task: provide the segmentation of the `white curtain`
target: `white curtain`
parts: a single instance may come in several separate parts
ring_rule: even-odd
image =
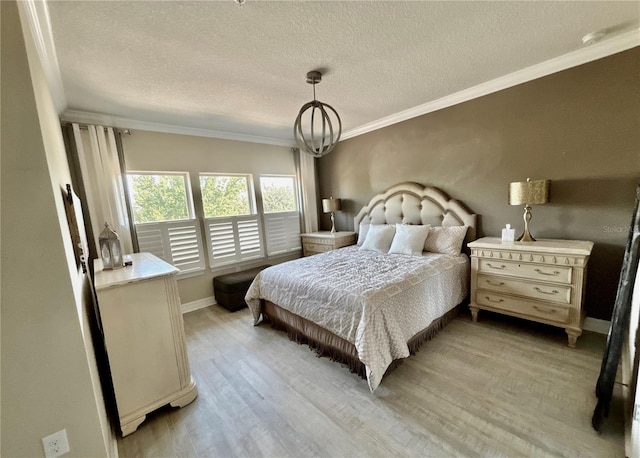
[[[98,126],[88,125],[88,136],[81,136],[80,125],[73,123],[73,129],[75,142],[83,181],[84,185],[91,224],[93,230],[96,252],[100,253],[98,238],[104,227],[105,221],[118,234],[123,252],[128,253],[133,252],[129,219],[127,213],[123,181],[113,128]]]
[[[315,158],[308,154],[303,152],[298,148],[293,148],[294,152],[298,178],[300,185],[300,190],[302,206],[302,230],[304,233],[315,232],[318,230],[318,217],[317,194]]]

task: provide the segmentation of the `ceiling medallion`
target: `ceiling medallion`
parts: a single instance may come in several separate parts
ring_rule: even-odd
[[[294,124],[294,137],[297,144],[303,151],[317,158],[321,157],[333,151],[340,138],[342,130],[342,126],[340,117],[334,108],[329,105],[316,100],[315,89],[315,85],[321,81],[322,74],[317,71],[311,71],[307,73],[307,83],[312,84],[313,88],[314,97],[313,101],[304,104],[300,110]]]

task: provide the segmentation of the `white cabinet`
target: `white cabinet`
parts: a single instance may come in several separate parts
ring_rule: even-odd
[[[356,244],[356,233],[352,232],[342,231],[333,233],[326,231],[320,231],[318,232],[301,234],[303,249],[303,255],[308,256],[329,251],[351,245]]]
[[[471,250],[471,300],[470,307],[474,322],[478,317],[478,310],[483,309],[537,321],[564,328],[568,336],[568,346],[575,347],[577,338],[582,334],[582,322],[584,317],[583,300],[587,266],[593,243],[588,241],[552,240],[541,240],[533,242],[518,242],[502,243],[499,238],[486,237],[467,244]]]
[[[96,261],[95,285],[106,348],[115,394],[120,424],[123,436],[130,434],[145,420],[147,413],[167,404],[176,407],[181,407],[193,401],[197,395],[197,388],[191,376],[186,350],[182,317],[176,279],[178,269],[149,253],[132,254],[133,265],[115,270],[97,270],[101,263]]]

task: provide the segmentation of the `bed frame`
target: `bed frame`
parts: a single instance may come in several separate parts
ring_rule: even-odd
[[[425,186],[412,182],[405,182],[394,186],[383,192],[374,196],[368,204],[361,209],[354,219],[354,230],[358,231],[360,223],[381,224],[394,224],[398,223],[407,224],[439,226],[455,226],[468,225],[468,229],[465,243],[476,239],[477,227],[477,215],[468,210],[465,206],[458,201],[450,198],[438,188]]]
[[[406,182],[394,186],[372,198],[368,204],[364,206],[354,219],[354,229],[358,231],[360,223],[381,224],[393,224],[398,223],[422,225],[429,224],[433,226],[468,226],[465,243],[476,239],[477,229],[477,215],[468,210],[463,204],[449,197],[437,188],[425,186],[412,182]],[[264,301],[262,308],[262,317],[276,329],[285,330],[291,340],[309,345],[320,356],[327,356],[333,360],[347,365],[352,372],[366,378],[365,366],[359,359],[355,346],[346,340],[307,320],[280,307],[272,302]],[[429,327],[418,333],[409,340],[408,345],[411,354],[415,353],[425,341],[430,340],[443,327],[457,315],[457,307],[431,323]],[[402,361],[396,360],[387,369],[387,374]]]

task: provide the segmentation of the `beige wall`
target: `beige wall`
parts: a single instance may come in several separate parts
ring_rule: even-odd
[[[255,192],[260,193],[259,174],[280,174],[295,175],[294,157],[289,147],[266,145],[237,141],[135,130],[131,136],[122,136],[127,169],[133,171],[186,171],[190,173],[191,185],[193,192],[196,215],[202,219],[203,213],[200,197],[198,178],[198,173],[253,173]],[[216,275],[237,270],[236,266],[212,273],[208,266],[204,274],[179,280],[178,285],[182,304],[188,303],[213,296],[212,278]],[[267,261],[272,264],[293,257],[289,256]],[[263,264],[265,260],[243,265],[247,267]]]
[[[77,272],[62,200],[62,187],[71,181],[57,114],[30,36],[24,41],[16,3],[0,1],[2,41],[1,187],[2,283],[2,358],[1,389],[2,409],[1,434],[2,456],[44,456],[41,438],[64,428],[67,432],[72,456],[107,456],[115,445],[106,415],[89,328],[88,311],[91,305],[87,278]]]
[[[638,79],[640,64],[640,47],[628,51],[397,124],[341,142],[334,152],[318,161],[320,198],[331,195],[345,199],[344,210],[336,215],[338,229],[351,229],[353,215],[375,194],[401,181],[413,181],[438,187],[466,204],[480,216],[480,236],[497,236],[506,222],[523,231],[522,208],[508,206],[507,201],[508,182],[532,179],[552,179],[551,204],[534,207],[531,229],[534,237],[592,240],[595,244],[589,268],[586,307],[589,316],[606,319],[610,317],[637,185],[640,177],[640,86]],[[323,228],[329,228],[328,219],[323,216]]]

